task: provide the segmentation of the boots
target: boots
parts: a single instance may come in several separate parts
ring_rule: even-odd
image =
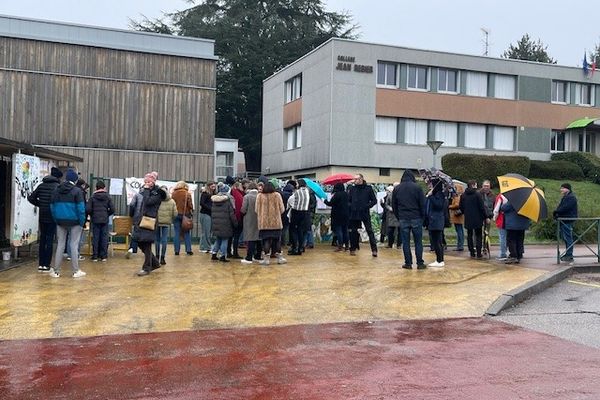
[[[166,265],[166,262],[164,257],[161,257],[160,260],[160,265]]]
[[[218,261],[218,258],[216,253],[213,253],[211,257],[211,261]]]

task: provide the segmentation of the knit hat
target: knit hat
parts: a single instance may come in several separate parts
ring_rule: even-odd
[[[232,176],[227,176],[225,180],[225,183],[228,185],[232,185],[236,182],[235,181]]]
[[[563,183],[562,185],[561,183],[561,188],[565,188],[569,190],[571,193],[572,189],[571,184],[567,183]]]
[[[227,184],[223,184],[223,185],[219,187],[219,193],[228,193],[230,189],[230,188]]]
[[[78,178],[79,178],[77,173],[76,171],[72,169],[68,169],[66,173],[65,178],[66,180],[74,183],[77,182]]]
[[[62,171],[59,169],[55,167],[52,167],[51,170],[50,175],[56,178],[60,179],[63,175]]]
[[[152,182],[153,183],[155,183],[157,179],[157,174],[153,172],[149,172],[151,173],[147,173],[144,177],[144,180],[148,180]]]

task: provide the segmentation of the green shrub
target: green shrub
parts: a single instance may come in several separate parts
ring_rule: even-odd
[[[551,160],[556,161],[562,160],[563,161],[568,161],[577,164],[581,169],[586,179],[596,184],[600,184],[600,158],[590,153],[580,152],[566,152],[562,153],[556,153],[551,156]]]
[[[530,178],[540,178],[560,180],[575,180],[579,181],[585,179],[581,168],[576,164],[572,162],[562,160],[552,161],[542,161],[532,160],[529,175]]]
[[[494,187],[498,187],[497,176],[503,175],[507,173],[516,173],[525,176],[529,176],[530,166],[530,161],[528,157],[520,156],[505,156],[450,153],[442,156],[442,165],[444,172],[453,177],[466,182],[472,179],[482,182],[484,180],[489,179]]]

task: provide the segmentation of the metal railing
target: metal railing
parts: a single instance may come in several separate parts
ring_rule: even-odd
[[[567,251],[574,249],[574,246],[578,243],[582,244],[596,256],[598,262],[600,263],[600,217],[589,217],[587,218],[557,218],[557,264],[560,264],[561,258],[566,255]],[[567,225],[566,221],[570,221],[567,223],[573,226],[572,236],[573,240],[571,245],[565,248],[565,249],[562,253],[560,247],[562,241],[561,228],[562,225]],[[587,233],[592,231],[596,227],[596,244],[585,240]],[[574,228],[576,221],[585,221],[586,224],[581,233],[577,233]],[[591,247],[589,246],[595,246],[595,249]]]

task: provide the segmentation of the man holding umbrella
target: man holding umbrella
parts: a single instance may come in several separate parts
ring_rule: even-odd
[[[370,214],[370,210],[377,202],[375,193],[370,185],[367,185],[362,174],[357,174],[354,178],[354,184],[349,191],[350,216],[349,220],[350,236],[350,254],[354,256],[359,243],[359,235],[358,230],[363,223],[367,232],[373,257],[378,257],[377,245],[371,223]]]
[[[563,183],[560,188],[560,191],[562,196],[557,208],[553,213],[554,218],[578,218],[578,208],[577,199],[573,192],[570,183]],[[567,219],[559,221],[560,227],[560,234],[565,243],[566,249],[565,254],[560,257],[560,261],[569,262],[573,261],[573,240],[572,233],[574,220]]]

